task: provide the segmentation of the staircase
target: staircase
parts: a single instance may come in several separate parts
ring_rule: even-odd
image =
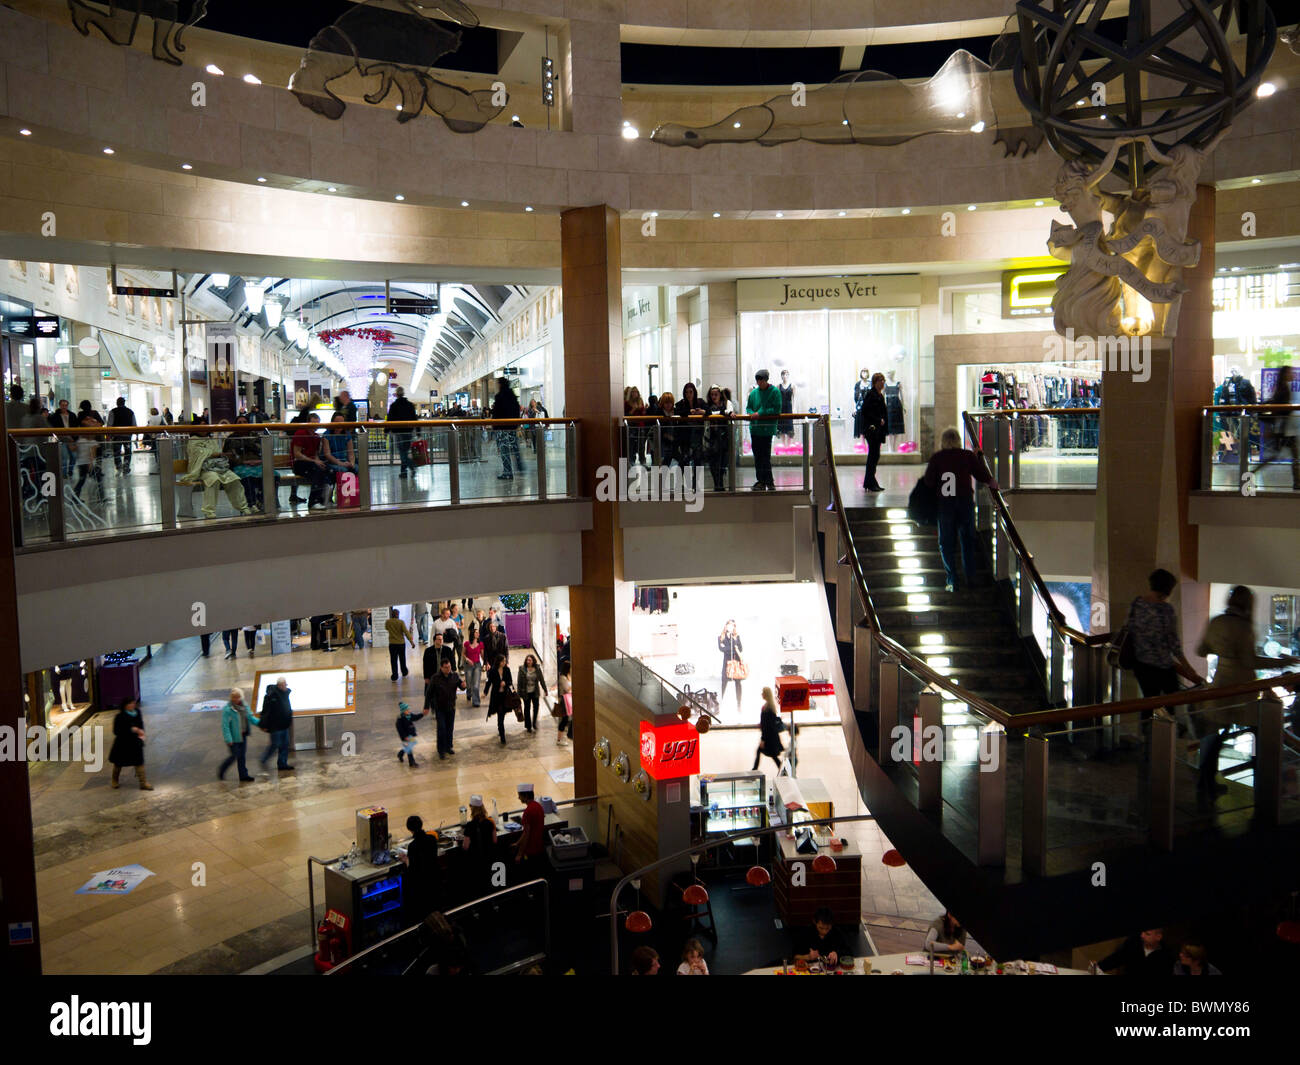
[[[898,510],[879,508],[846,508],[850,533],[883,634],[917,654],[959,686],[1013,715],[1047,709],[1042,656],[1032,640],[1021,638],[1007,591],[992,584],[951,593],[944,591],[945,579],[935,528],[916,525]],[[980,551],[987,567],[987,550]]]

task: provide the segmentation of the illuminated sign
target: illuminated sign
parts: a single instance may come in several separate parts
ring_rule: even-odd
[[[1065,268],[1048,267],[1034,270],[1005,271],[1002,276],[1002,317],[1006,319],[1030,317],[1048,317],[1053,315],[1058,280],[1065,272]]]
[[[680,722],[659,726],[643,720],[640,725],[640,758],[641,766],[653,780],[659,780],[679,778],[699,774],[699,734],[693,725]]]
[[[4,331],[14,336],[27,337],[51,337],[56,338],[60,336],[60,319],[56,317],[34,316],[6,317],[3,321]]]

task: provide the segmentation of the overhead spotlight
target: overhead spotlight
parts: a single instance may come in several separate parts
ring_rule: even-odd
[[[712,217],[715,218],[719,218],[721,217],[720,212],[716,211],[712,213]]]
[[[260,175],[257,179],[257,183],[266,183],[267,179]]]
[[[1263,179],[1256,177],[1251,179],[1251,184],[1253,185],[1260,184]]]
[[[401,194],[397,194],[395,197],[396,200],[400,202],[405,200],[405,196]]]
[[[261,85],[263,82],[254,75],[250,73],[244,75],[242,80],[246,83],[252,85]]]
[[[534,208],[530,205],[525,207],[525,212],[530,213],[534,212]]]
[[[541,61],[542,69],[542,103],[548,108],[554,105],[554,89],[555,77],[553,60],[548,56],[544,56]]]
[[[741,128],[741,123],[738,121],[733,123],[733,128],[737,129]]]
[[[395,109],[400,112],[403,110],[403,105],[400,103],[398,103]]]
[[[460,205],[463,207],[468,207],[470,202],[466,200],[462,200]]]
[[[103,154],[110,155],[115,155],[115,150],[110,147],[105,147],[103,150]]]
[[[903,208],[901,212],[902,215],[910,215],[912,209],[908,208]]]
[[[1034,206],[1039,207],[1044,206],[1045,201],[1041,200],[1036,200]]]
[[[622,135],[624,139],[632,140],[639,138],[639,130],[626,121],[622,130]]]
[[[330,193],[335,193],[338,191],[336,187],[332,186],[331,186],[326,190]]]
[[[777,211],[775,216],[778,218],[782,218],[784,217],[784,213],[780,211]]]
[[[1256,88],[1256,96],[1260,98],[1266,98],[1275,94],[1276,90],[1276,85],[1271,82],[1263,82]]]
[[[33,135],[31,130],[27,128],[24,128],[19,131],[20,135],[29,137]]]
[[[972,204],[968,205],[967,209],[970,213],[976,210],[976,205]]]
[[[845,216],[847,212],[843,210],[841,210],[837,212],[839,217],[843,217]]]
[[[181,164],[181,169],[188,171],[192,170],[193,166],[189,163]]]
[[[981,133],[985,128],[985,122],[981,120],[973,124],[970,128],[970,132],[975,133]]]
[[[221,288],[225,288],[229,287],[230,281],[230,275],[222,273],[215,273],[210,276],[210,281],[213,287]]]
[[[218,76],[224,76],[224,71],[215,64],[210,63],[206,65],[205,69],[207,73]]]
[[[850,124],[848,119],[846,118],[842,120],[842,125],[846,126]]]

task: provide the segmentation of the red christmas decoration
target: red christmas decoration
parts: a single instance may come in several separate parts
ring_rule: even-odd
[[[372,341],[379,344],[386,344],[393,341],[394,335],[390,330],[374,327],[349,327],[333,330],[325,330],[318,333],[317,337],[327,346],[331,347],[337,343],[345,336],[355,336]]]

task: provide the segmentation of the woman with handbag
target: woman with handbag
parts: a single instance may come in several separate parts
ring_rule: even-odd
[[[526,732],[533,732],[536,725],[540,724],[539,715],[540,700],[543,693],[549,698],[549,692],[541,669],[534,654],[528,654],[518,672],[518,688],[523,704],[523,720]]]
[[[722,655],[721,681],[719,695],[719,702],[724,698],[728,682],[735,683],[737,709],[741,709],[742,691],[742,683],[747,677],[747,668],[741,658],[743,647],[734,619],[728,619],[718,639],[718,647]]]
[[[557,681],[557,692],[558,698],[552,711],[558,720],[557,745],[562,745],[567,731],[570,738],[572,734],[572,723],[571,664],[569,660],[559,663]]]
[[[1177,583],[1177,578],[1168,571],[1158,568],[1149,575],[1149,591],[1133,600],[1120,640],[1119,661],[1121,668],[1131,668],[1145,698],[1177,693],[1180,688],[1179,675],[1198,685],[1206,682],[1187,662],[1183,653],[1176,613],[1168,600]],[[1150,712],[1143,712],[1143,720],[1150,719]]]
[[[773,692],[769,686],[762,689],[763,705],[760,721],[760,742],[756,751],[752,771],[757,771],[761,756],[766,755],[772,759],[779,774],[784,747],[779,735],[785,726],[780,718]]]
[[[493,659],[491,669],[487,672],[484,694],[489,695],[488,718],[495,714],[497,718],[500,742],[503,746],[506,742],[504,723],[506,712],[514,711],[522,720],[522,701],[514,689],[513,678],[505,655],[499,654]]]

